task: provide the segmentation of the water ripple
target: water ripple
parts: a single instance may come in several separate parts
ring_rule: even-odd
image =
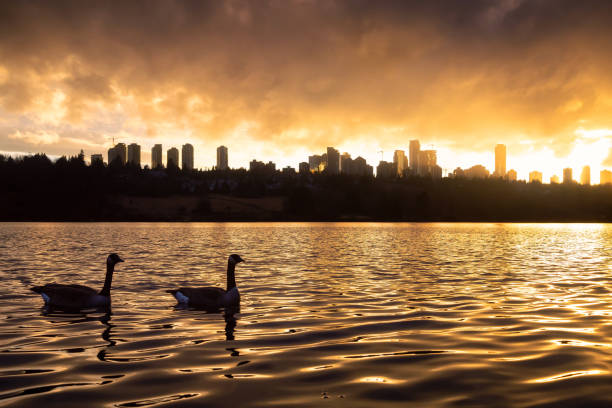
[[[0,227],[0,405],[40,407],[252,406],[317,406],[323,404],[341,407],[394,406],[497,406],[539,407],[612,405],[612,297],[612,226],[595,224],[406,224],[244,223],[212,224],[4,223]],[[52,281],[81,283],[99,288],[104,278],[104,259],[109,252],[118,252],[125,260],[114,276],[112,313],[48,313],[28,287]],[[226,256],[238,252],[246,261],[236,272],[242,298],[240,313],[232,315],[177,308],[165,289],[182,285],[224,285]]]

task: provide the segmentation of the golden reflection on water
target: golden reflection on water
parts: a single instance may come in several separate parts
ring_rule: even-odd
[[[395,384],[399,384],[405,382],[404,380],[400,380],[392,379],[387,377],[379,376],[372,376],[368,377],[364,377],[357,379],[357,382],[374,383],[382,383]]]
[[[612,405],[612,328],[609,317],[612,312],[612,225],[602,224],[365,224],[351,223],[239,224],[0,224],[0,405],[30,406],[95,403],[105,406],[191,405],[196,406],[314,406],[325,400],[335,406],[404,406],[407,400],[418,406],[563,406],[579,400],[583,405]],[[28,286],[54,281],[101,287],[104,276],[104,259],[109,252],[117,252],[127,261],[114,273],[112,313],[52,314],[40,310],[41,300],[28,291]],[[224,286],[226,258],[229,253],[239,253],[247,262],[237,267],[236,276],[242,299],[240,313],[229,314],[177,309],[165,289],[178,286]]]
[[[529,381],[535,383],[544,383],[549,382],[560,381],[568,379],[575,377],[593,375],[608,374],[608,371],[598,370],[585,370],[581,371],[577,371],[565,373],[549,377],[536,379]]]

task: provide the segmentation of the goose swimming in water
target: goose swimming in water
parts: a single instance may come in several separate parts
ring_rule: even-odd
[[[217,287],[202,287],[198,288],[190,287],[184,287],[177,289],[165,291],[174,296],[179,304],[197,308],[202,308],[211,310],[230,307],[239,305],[240,301],[240,296],[236,284],[234,271],[237,264],[244,261],[240,256],[236,254],[229,255],[227,270],[227,285],[225,290]]]
[[[88,308],[105,307],[110,305],[110,292],[112,279],[115,265],[123,261],[117,254],[113,253],[107,257],[107,270],[104,285],[101,291],[97,291],[89,287],[76,284],[61,284],[53,283],[42,286],[36,286],[29,289],[39,294],[44,298],[45,306],[66,309],[81,309]]]

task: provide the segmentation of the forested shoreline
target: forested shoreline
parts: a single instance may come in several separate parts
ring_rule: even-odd
[[[395,178],[300,173],[267,169],[248,171],[243,169],[227,170],[184,171],[177,168],[151,169],[117,163],[87,165],[81,156],[51,160],[41,153],[16,159],[0,155],[0,220],[5,221],[368,221],[581,222],[612,222],[612,186],[513,182],[493,178],[485,179],[446,178],[439,180],[415,177]]]

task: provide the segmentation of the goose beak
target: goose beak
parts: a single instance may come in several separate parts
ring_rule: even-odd
[[[119,259],[118,257],[117,262],[124,262],[124,260],[120,258]]]

